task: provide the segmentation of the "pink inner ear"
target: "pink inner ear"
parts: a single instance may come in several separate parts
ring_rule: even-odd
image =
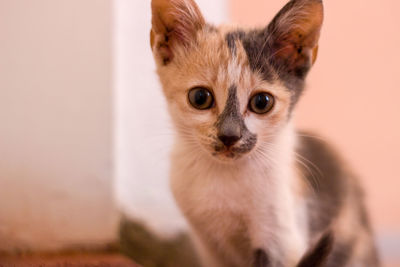
[[[196,37],[197,31],[204,27],[205,21],[198,7],[194,1],[190,0],[174,0],[174,5],[168,12],[170,13],[167,15],[173,18],[173,24],[168,26],[168,30],[170,30],[171,35],[170,37],[172,42],[176,42],[185,46],[188,46]]]
[[[274,57],[277,63],[285,68],[288,72],[293,72],[302,76],[307,73],[308,69],[312,66],[316,59],[318,44],[311,48],[306,42],[298,41],[295,42],[289,39],[279,42],[274,45],[275,48],[273,52],[274,53]]]
[[[196,33],[205,25],[204,19],[200,12],[199,8],[193,0],[152,0],[152,41],[153,39],[152,47],[156,49],[164,61],[164,64],[171,60],[173,56],[173,50],[176,45],[180,45],[187,47],[191,44],[196,37]]]
[[[272,40],[272,44],[274,56],[278,63],[283,64],[287,70],[292,71],[305,71],[315,62],[318,49],[318,41],[323,19],[323,7],[321,1],[313,0],[302,0],[295,2],[290,2],[277,16],[274,20],[272,26],[272,31],[273,36]]]
[[[306,56],[310,57],[313,62],[315,61],[316,54],[314,51],[318,46],[319,28],[317,31],[315,30],[310,33],[306,33],[298,31],[293,31],[286,35],[282,40],[277,42],[274,46],[277,50],[275,51],[275,55],[286,59],[288,63],[293,64],[301,64],[306,62],[296,62],[301,59],[302,59]]]

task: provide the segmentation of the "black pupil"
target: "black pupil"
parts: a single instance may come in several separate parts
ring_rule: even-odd
[[[196,105],[200,106],[205,104],[207,101],[207,99],[209,95],[207,91],[205,90],[198,90],[198,92],[197,90],[195,94],[195,98],[194,100],[196,104]]]
[[[254,103],[256,108],[260,110],[262,110],[266,108],[270,100],[268,95],[262,94],[260,94],[256,96]]]

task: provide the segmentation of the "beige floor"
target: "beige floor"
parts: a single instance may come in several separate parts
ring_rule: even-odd
[[[125,257],[118,254],[73,254],[71,255],[53,255],[19,256],[0,256],[0,267],[83,267],[81,266],[88,267],[141,267]],[[388,263],[383,265],[383,267],[400,267],[400,262],[396,263]]]
[[[0,267],[83,267],[138,267],[140,266],[133,263],[133,262],[125,257],[118,254],[73,254],[69,255],[50,255],[22,256],[0,256]]]

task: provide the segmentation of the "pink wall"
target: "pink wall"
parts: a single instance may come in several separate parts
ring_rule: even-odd
[[[297,109],[296,121],[300,127],[315,130],[337,147],[361,178],[367,190],[368,200],[377,229],[381,231],[398,231],[400,227],[400,164],[399,160],[400,148],[400,106],[398,102],[400,98],[400,50],[400,18],[399,14],[400,2],[395,0],[362,0],[358,1],[325,1],[325,21],[320,44],[320,53],[316,64],[308,79],[308,89]],[[266,25],[277,11],[288,1],[285,0],[231,0],[231,10],[233,21],[240,24],[252,25]]]

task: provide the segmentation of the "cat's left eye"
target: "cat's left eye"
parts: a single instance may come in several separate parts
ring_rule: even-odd
[[[207,89],[202,87],[197,87],[192,89],[191,89],[188,94],[188,98],[191,105],[195,108],[201,110],[209,109],[213,106],[214,100],[212,93]]]
[[[270,111],[272,108],[274,104],[274,98],[271,94],[267,93],[258,93],[251,98],[248,105],[249,109],[255,113],[260,114],[264,114]]]

